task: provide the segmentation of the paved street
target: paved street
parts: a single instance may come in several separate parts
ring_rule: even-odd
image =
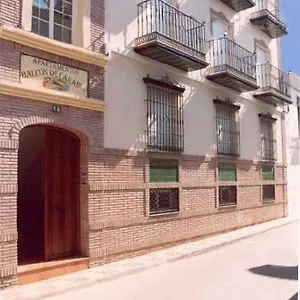
[[[70,299],[74,300],[78,299],[125,300],[180,300],[184,299],[191,300],[254,300],[296,300],[297,284],[297,255],[298,239],[297,222],[270,231],[266,233],[241,241],[201,255],[149,269],[145,271],[110,281],[100,283],[88,288],[53,297],[48,299],[54,300]]]

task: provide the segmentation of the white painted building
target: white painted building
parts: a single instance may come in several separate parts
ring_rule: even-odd
[[[291,74],[292,94],[292,98],[293,104],[289,108],[289,112],[287,116],[286,122],[287,142],[287,171],[288,189],[289,211],[289,215],[295,217],[299,217],[300,207],[300,77],[298,77],[294,74]]]

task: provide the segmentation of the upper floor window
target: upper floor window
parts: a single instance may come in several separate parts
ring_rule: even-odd
[[[72,24],[73,0],[33,0],[32,5],[32,32],[47,37],[63,42],[68,43],[72,43]]]
[[[259,114],[260,120],[261,141],[261,145],[262,159],[271,160],[276,160],[276,142],[275,127],[275,123],[276,119],[268,115]]]
[[[214,102],[216,106],[216,120],[217,142],[217,153],[222,155],[239,156],[240,152],[240,133],[239,118],[238,111],[240,107],[236,105],[232,104],[216,99]]]
[[[183,96],[184,88],[178,86],[167,80],[158,80],[148,77],[143,79],[147,87],[147,96],[146,100],[147,104],[147,146],[148,150],[168,151],[180,153],[183,152],[184,144],[183,111]]]

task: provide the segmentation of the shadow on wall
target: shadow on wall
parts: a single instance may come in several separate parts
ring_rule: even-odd
[[[268,265],[264,265],[262,266],[256,267],[249,269],[249,271],[255,274],[265,276],[281,279],[294,280],[298,280],[298,266],[288,266]]]
[[[298,293],[297,293],[290,298],[287,300],[297,300],[298,298]]]
[[[291,160],[290,159],[290,164],[296,166],[300,164],[300,150],[299,139],[297,138],[293,138],[295,139],[292,139],[290,148],[289,148]]]

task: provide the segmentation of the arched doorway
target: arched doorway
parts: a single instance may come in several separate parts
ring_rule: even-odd
[[[55,127],[38,125],[26,127],[20,133],[20,139],[18,165],[18,202],[17,206],[18,228],[18,259],[19,265],[77,256],[79,252],[80,230],[80,209],[79,205],[80,175],[80,140],[70,132]]]

